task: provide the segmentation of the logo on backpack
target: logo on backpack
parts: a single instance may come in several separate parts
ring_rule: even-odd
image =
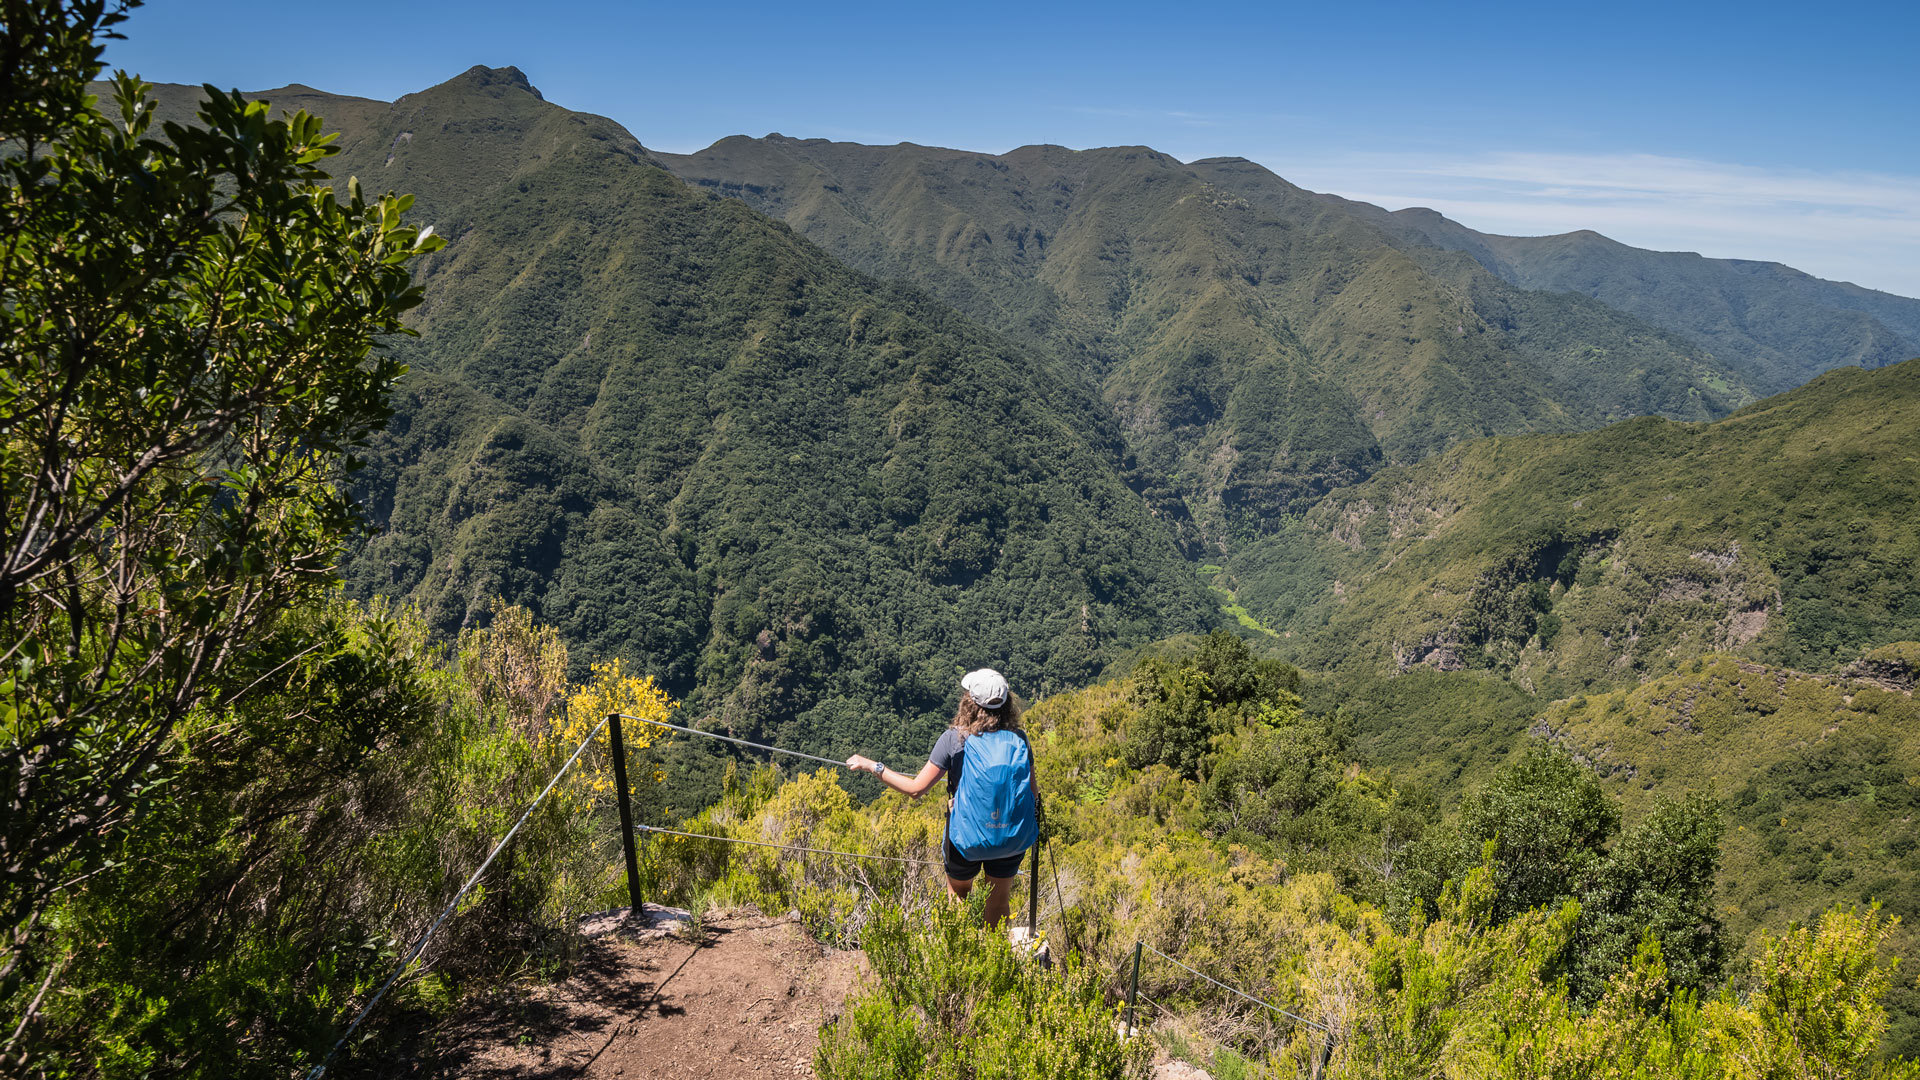
[[[1004,858],[1026,851],[1037,839],[1038,830],[1030,745],[1018,732],[996,730],[967,737],[962,747],[963,761],[947,834],[955,849],[970,862]]]

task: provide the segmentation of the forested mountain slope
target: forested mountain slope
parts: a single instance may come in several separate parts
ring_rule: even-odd
[[[1913,700],[1914,676],[1920,672],[1920,645],[1908,642],[1873,650],[1839,675],[1821,676],[1719,656],[1702,658],[1673,673],[1629,690],[1575,697],[1548,708],[1535,733],[1560,742],[1590,763],[1624,799],[1630,814],[1644,812],[1653,791],[1716,787],[1726,801],[1730,826],[1723,844],[1722,891],[1728,928],[1740,939],[1759,926],[1784,925],[1840,900],[1879,901],[1905,920],[1920,915],[1920,834],[1913,817],[1920,791],[1906,780],[1920,756],[1920,708]]]
[[[1587,434],[1486,439],[1335,494],[1284,533],[1227,564],[1226,575],[1244,605],[1277,629],[1303,663],[1377,670],[1491,668],[1549,696],[1655,676],[1704,653],[1723,650],[1807,670],[1829,670],[1867,648],[1920,636],[1920,593],[1913,589],[1920,541],[1920,360],[1868,372],[1845,368],[1711,424],[1639,419]]]
[[[392,423],[354,483],[378,530],[346,563],[350,592],[413,598],[442,632],[483,619],[495,595],[529,606],[563,631],[580,656],[624,656],[735,729],[831,752],[925,744],[906,722],[938,723],[962,663],[1000,665],[1029,694],[1088,679],[1116,649],[1211,624],[1217,615],[1167,534],[1118,474],[1119,436],[1101,408],[1048,355],[998,338],[924,297],[864,278],[743,204],[693,190],[661,168],[618,125],[546,104],[516,71],[480,69],[377,110],[354,103],[334,172],[418,195],[416,214],[450,241],[417,272],[426,294],[400,355],[413,365]]]
[[[1908,971],[1920,952],[1911,926],[1920,915],[1920,831],[1914,822],[1920,791],[1910,780],[1920,759],[1920,708],[1912,694],[1920,666],[1920,644],[1904,642],[1871,651],[1837,675],[1817,675],[1720,656],[1700,658],[1673,674],[1630,688],[1555,703],[1534,726],[1534,735],[1563,744],[1595,769],[1622,800],[1630,820],[1643,817],[1661,794],[1691,789],[1716,791],[1724,818],[1717,887],[1717,911],[1730,941],[1751,943],[1759,932],[1810,921],[1831,904],[1877,904],[1903,922],[1889,946]],[[1920,983],[1904,978],[1888,993],[1895,1021],[1890,1043],[1904,1048],[1920,1043]]]
[[[293,87],[271,93],[345,118],[337,171],[419,194],[418,211],[453,242],[429,261],[400,415],[358,483],[382,530],[348,564],[353,591],[416,597],[444,630],[479,618],[495,593],[532,605],[588,654],[624,655],[660,673],[698,709],[819,747],[894,745],[897,718],[938,712],[958,653],[1002,664],[1034,690],[1081,682],[1121,649],[1213,620],[1169,537],[1235,552],[1220,578],[1303,664],[1356,671],[1483,667],[1547,695],[1639,678],[1716,648],[1815,669],[1913,630],[1910,542],[1912,367],[1836,376],[1709,426],[1644,418],[1591,434],[1475,441],[1345,490],[1395,459],[1409,462],[1477,431],[1573,428],[1649,408],[1712,416],[1746,392],[1718,360],[1587,298],[1512,288],[1465,255],[1442,251],[1237,158],[1183,164],[1141,147],[1081,152],[1034,146],[1003,155],[738,138],[671,164],[705,190],[688,189],[618,124],[546,104],[515,69],[479,69],[389,105]],[[770,209],[864,267],[904,278],[1010,329],[1010,343],[912,291],[866,280],[728,195]],[[1404,709],[1361,718],[1366,736]]]
[[[901,144],[879,147],[770,136],[728,138],[695,155],[658,157],[687,180],[776,215],[850,264],[875,275],[911,281],[994,326],[1045,344],[1084,365],[1124,427],[1140,464],[1137,479],[1169,517],[1190,512],[1218,551],[1389,462],[1410,462],[1465,438],[1495,433],[1578,430],[1646,412],[1699,420],[1724,414],[1755,396],[1723,358],[1586,298],[1519,291],[1466,258],[1416,244],[1239,159],[1184,163],[1143,146],[1079,151],[1032,145],[998,156]]]
[[[1572,293],[1591,297],[1697,343],[1731,365],[1764,394],[1787,390],[1826,370],[1851,365],[1872,368],[1920,356],[1920,300],[1822,279],[1775,262],[1706,258],[1692,252],[1661,252],[1630,247],[1588,230],[1533,238],[1478,233],[1423,207],[1389,213],[1368,205],[1336,200],[1416,242],[1469,255],[1504,280],[1525,289]]]

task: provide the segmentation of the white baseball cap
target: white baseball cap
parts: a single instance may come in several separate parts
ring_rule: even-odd
[[[1008,681],[998,672],[989,668],[983,668],[967,673],[962,680],[962,686],[980,707],[991,710],[999,708],[1005,704],[1009,695]]]

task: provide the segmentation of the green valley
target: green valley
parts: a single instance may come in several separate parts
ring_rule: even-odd
[[[1343,1080],[1889,1080],[1920,1077],[1920,586],[1920,303],[1760,263],[1637,250],[1588,232],[1513,238],[1304,190],[1249,159],[1030,144],[1001,154],[766,135],[664,154],[612,119],[550,103],[519,68],[481,66],[390,102],[294,85],[248,94],[97,78],[124,7],[56,0],[8,8],[0,57],[0,580],[0,901],[0,1078],[532,1075],[485,1048],[539,1054],[538,1074],[613,1075],[613,1042],[702,1024],[673,995],[725,990],[725,971],[674,985],[665,943],[703,964],[739,922],[808,954],[860,949],[807,1017],[736,1003],[770,1049],[751,1062],[728,1031],[693,1033],[717,1069],[855,1080],[1058,1077]],[[980,925],[1006,885],[962,889],[942,830],[987,812],[912,777],[954,714],[962,672],[991,665],[1006,681],[960,708],[992,730],[1037,841],[1014,894],[1045,945]],[[796,997],[793,953],[751,961]],[[551,1027],[578,991],[593,1023]]]
[[[1143,146],[1084,150],[1029,145],[999,156],[916,146],[876,147],[779,137],[725,139],[697,155],[659,158],[689,182],[764,209],[866,273],[911,281],[1004,332],[1043,344],[1080,365],[1121,423],[1136,462],[1135,481],[1167,515],[1191,516],[1190,551],[1221,553],[1386,464],[1414,461],[1460,440],[1495,433],[1578,430],[1646,412],[1696,420],[1718,416],[1752,399],[1753,390],[1724,359],[1586,298],[1524,293],[1462,256],[1430,267],[1387,231],[1242,159],[1183,162]]]
[[[1497,671],[1547,698],[1628,684],[1718,650],[1810,670],[1833,670],[1867,648],[1920,636],[1920,596],[1912,587],[1920,528],[1920,361],[1872,371],[1840,370],[1714,423],[1680,423],[1649,417],[1586,434],[1486,439],[1338,492],[1274,538],[1227,562],[1225,571],[1243,606],[1286,636],[1289,654],[1310,667],[1394,671],[1471,668]]]

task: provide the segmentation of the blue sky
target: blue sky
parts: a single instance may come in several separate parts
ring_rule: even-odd
[[[614,117],[650,147],[684,152],[736,133],[946,145],[993,152],[1040,141],[1077,147],[1144,143],[1186,159],[1223,154],[1251,157],[1298,184],[1390,206],[1429,205],[1483,231],[1534,234],[1593,228],[1637,246],[1779,260],[1820,275],[1920,296],[1920,83],[1910,67],[1920,51],[1920,3],[1437,4],[1298,3],[1175,5],[625,3],[525,3],[339,0],[323,6],[226,0],[159,0],[135,12],[107,59],[151,79],[259,89],[294,82],[390,100],[479,64],[519,66],[552,102]]]

